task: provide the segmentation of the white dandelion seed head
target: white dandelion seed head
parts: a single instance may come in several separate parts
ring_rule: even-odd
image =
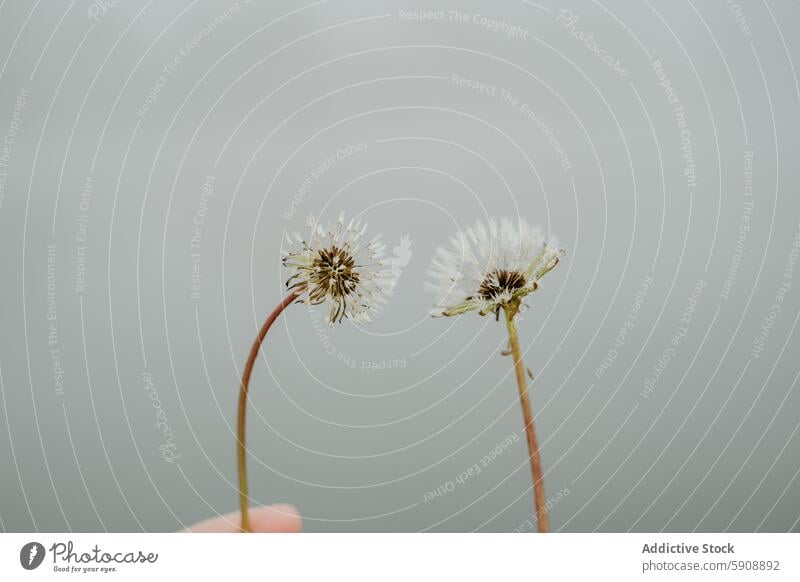
[[[347,318],[359,323],[369,322],[381,311],[391,290],[391,271],[386,268],[387,262],[383,257],[385,249],[379,235],[369,239],[365,239],[367,224],[355,219],[347,222],[343,212],[336,222],[326,227],[321,226],[313,216],[309,217],[307,223],[310,235],[304,238],[300,234],[286,235],[287,247],[282,252],[284,265],[293,271],[286,283],[289,290],[299,294],[298,301],[312,305],[319,305],[330,301],[330,309],[327,319],[331,325]]]
[[[428,272],[431,279],[426,287],[438,296],[437,306],[432,314],[436,316],[452,316],[476,310],[482,315],[489,313],[499,314],[501,308],[512,305],[518,308],[523,297],[537,290],[542,277],[555,267],[564,253],[555,239],[546,240],[541,228],[530,226],[524,219],[516,220],[503,218],[499,221],[492,219],[486,224],[480,222],[450,238],[450,246],[437,249]]]

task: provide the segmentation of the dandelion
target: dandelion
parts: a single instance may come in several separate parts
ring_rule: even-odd
[[[284,310],[294,302],[312,305],[330,304],[328,320],[331,325],[349,318],[358,323],[369,322],[379,314],[393,285],[392,276],[383,258],[384,248],[378,236],[366,241],[364,237],[367,225],[355,219],[346,224],[343,212],[336,223],[325,229],[310,216],[308,223],[311,233],[308,241],[299,235],[287,236],[288,250],[283,252],[283,265],[293,271],[286,283],[289,293],[266,319],[251,348],[243,373],[240,389],[237,419],[237,459],[241,516],[240,531],[251,531],[248,515],[248,501],[245,436],[246,406],[251,373],[262,344],[271,326]]]
[[[287,236],[288,250],[284,252],[283,265],[295,271],[286,283],[290,291],[296,293],[300,302],[317,305],[330,301],[331,306],[327,321],[332,325],[348,317],[358,323],[368,322],[382,310],[392,284],[392,277],[383,256],[385,249],[378,235],[365,243],[363,239],[367,225],[354,220],[345,227],[344,214],[341,214],[336,225],[325,229],[310,217],[307,224],[312,230],[310,241],[306,242],[299,234]]]
[[[504,217],[500,222],[489,220],[488,226],[480,222],[463,232],[459,232],[451,239],[449,248],[442,247],[437,250],[428,273],[431,278],[428,288],[440,297],[433,316],[454,316],[476,310],[481,315],[493,314],[498,321],[502,310],[508,331],[509,353],[513,359],[526,432],[534,492],[534,499],[539,531],[546,532],[549,528],[541,462],[526,381],[526,370],[522,360],[515,318],[523,306],[523,300],[538,289],[541,279],[557,265],[564,252],[554,240],[547,241],[540,228],[531,226],[523,220],[514,222]]]

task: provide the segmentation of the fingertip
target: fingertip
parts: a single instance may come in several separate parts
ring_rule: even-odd
[[[252,508],[249,513],[251,527],[254,532],[297,533],[301,531],[302,527],[302,519],[299,512],[296,507],[290,504],[274,504],[274,505]]]
[[[291,504],[276,504],[274,505],[249,508],[248,512],[251,530],[258,533],[293,533],[300,532],[302,528],[302,520],[298,510]],[[204,520],[183,531],[189,532],[233,533],[240,531],[241,516],[239,512],[233,512],[228,514]]]

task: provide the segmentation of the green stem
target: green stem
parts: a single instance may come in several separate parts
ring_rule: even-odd
[[[504,308],[512,357],[513,357],[520,400],[525,426],[534,492],[534,500],[538,531],[544,533],[549,531],[548,517],[544,489],[543,475],[538,444],[535,432],[534,421],[527,387],[524,364],[522,360],[516,324],[514,318],[518,311],[519,305],[512,305]]]
[[[243,373],[239,395],[237,419],[237,461],[241,518],[240,532],[252,532],[249,521],[248,510],[248,495],[246,457],[246,431],[245,427],[247,400],[251,373],[262,344],[271,326],[284,309],[298,297],[297,293],[292,293],[283,300],[268,317],[262,326],[251,348]]]

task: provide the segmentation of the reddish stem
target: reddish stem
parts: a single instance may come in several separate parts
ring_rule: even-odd
[[[526,434],[534,493],[534,502],[538,528],[538,532],[545,533],[549,531],[549,523],[544,486],[542,466],[538,442],[536,436],[534,422],[525,374],[525,368],[523,363],[516,325],[514,319],[518,309],[518,304],[505,309],[510,345],[514,364]]]
[[[248,498],[246,458],[246,433],[245,426],[247,401],[250,379],[253,367],[263,342],[270,328],[278,317],[300,294],[292,293],[281,302],[268,317],[262,326],[252,346],[244,369],[240,388],[237,419],[237,458],[241,520],[240,531],[245,532],[251,531],[248,513]]]

